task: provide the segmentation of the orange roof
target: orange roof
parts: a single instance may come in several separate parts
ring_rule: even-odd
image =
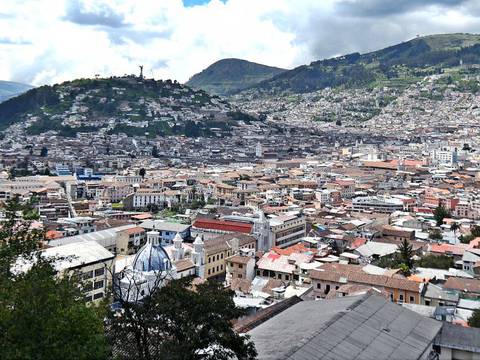
[[[282,249],[278,247],[274,247],[273,246],[272,251],[279,255],[283,255],[288,256],[292,254],[293,253],[299,253],[312,252],[312,249],[306,248],[304,244],[300,243],[291,246],[284,249]]]
[[[124,230],[124,232],[130,235],[145,232],[145,229],[141,227],[135,227],[131,228]]]
[[[412,281],[414,281],[420,283],[425,283],[430,281],[430,278],[423,278],[417,275],[414,274],[408,277],[408,279]]]
[[[443,254],[446,253],[450,253],[456,255],[463,255],[464,251],[468,248],[469,245],[465,244],[454,244],[456,245],[448,244],[430,244],[429,248],[429,252],[439,253]]]
[[[61,238],[63,237],[63,235],[60,231],[54,230],[50,230],[46,232],[46,235],[45,235],[48,240],[51,240]]]
[[[152,218],[152,215],[149,213],[141,213],[143,214],[139,214],[131,216],[132,219],[141,220],[148,219]]]

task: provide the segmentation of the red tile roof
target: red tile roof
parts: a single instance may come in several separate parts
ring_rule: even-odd
[[[240,222],[220,220],[210,219],[202,218],[204,219],[198,219],[194,222],[193,227],[203,229],[207,229],[224,231],[229,232],[238,232],[248,234],[252,233],[252,224]]]

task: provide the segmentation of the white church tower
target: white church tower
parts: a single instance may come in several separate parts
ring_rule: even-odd
[[[268,251],[272,247],[273,243],[271,240],[270,224],[263,211],[259,209],[258,214],[258,219],[254,223],[254,230],[253,228],[254,235],[257,239],[257,250]]]
[[[183,239],[182,238],[178,232],[174,237],[173,242],[174,248],[172,252],[173,261],[178,261],[183,259],[184,257]]]
[[[193,243],[194,251],[193,249],[192,256],[192,260],[195,266],[196,270],[196,275],[201,278],[204,278],[205,265],[204,262],[204,243],[200,235],[198,235]]]

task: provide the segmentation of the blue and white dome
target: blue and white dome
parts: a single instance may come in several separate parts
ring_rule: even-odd
[[[152,231],[147,234],[147,242],[139,251],[136,255],[132,265],[133,271],[148,272],[156,272],[169,271],[172,267],[170,259],[167,253],[162,246],[158,243],[158,232]]]

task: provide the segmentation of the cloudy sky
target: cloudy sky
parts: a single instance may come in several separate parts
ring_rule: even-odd
[[[227,57],[236,57],[271,65],[290,68],[319,59],[356,51],[365,52],[410,39],[415,36],[435,33],[468,32],[480,33],[480,0],[73,0],[0,0],[0,79],[17,81],[38,85],[82,77],[121,75],[138,71],[138,65],[143,64],[148,77],[177,79],[182,82],[215,61]]]

